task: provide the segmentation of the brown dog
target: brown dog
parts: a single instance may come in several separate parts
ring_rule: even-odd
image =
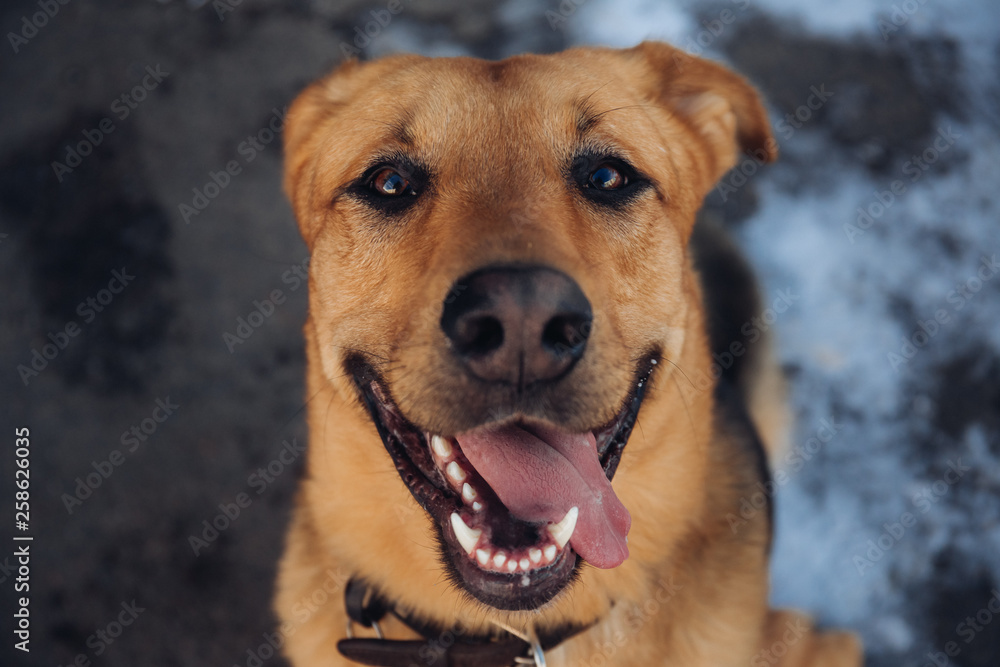
[[[363,64],[349,62],[302,93],[287,116],[285,185],[312,256],[307,340],[310,453],[278,584],[277,604],[288,656],[297,667],[350,664],[411,665],[561,665],[860,665],[859,643],[848,634],[817,634],[802,615],[767,609],[770,508],[747,514],[745,502],[769,475],[762,444],[780,441],[784,418],[781,380],[762,343],[749,343],[730,369],[713,368],[711,349],[729,349],[759,307],[751,274],[724,237],[694,219],[704,196],[745,150],[764,162],[777,156],[766,115],[753,88],[728,70],[657,42],[626,50],[578,49],[550,56],[520,56],[497,62],[400,56]]]

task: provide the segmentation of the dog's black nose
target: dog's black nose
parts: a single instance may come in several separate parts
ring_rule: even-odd
[[[520,387],[536,382],[556,379],[567,372],[583,356],[593,319],[590,303],[576,282],[563,273],[550,268],[538,266],[497,265],[478,270],[457,281],[445,301],[440,324],[454,351],[473,375],[487,381],[515,384]]]

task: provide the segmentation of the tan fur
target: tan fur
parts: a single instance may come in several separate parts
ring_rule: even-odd
[[[312,254],[307,342],[310,452],[278,584],[277,603],[288,655],[296,667],[347,665],[335,648],[345,629],[342,588],[346,576],[363,575],[404,609],[446,627],[461,619],[477,631],[489,631],[491,620],[541,627],[600,619],[594,627],[550,652],[548,665],[686,665],[690,667],[757,664],[859,666],[859,647],[852,638],[805,633],[779,663],[750,663],[762,648],[782,639],[784,617],[767,609],[767,519],[762,513],[736,532],[726,518],[754,488],[754,465],[734,434],[714,421],[712,391],[692,391],[685,378],[711,366],[699,282],[688,255],[687,241],[703,196],[746,149],[772,160],[776,151],[765,112],[749,84],[727,70],[660,44],[646,43],[631,50],[577,49],[550,56],[521,56],[498,62],[405,56],[345,65],[301,94],[287,117],[285,186]],[[585,567],[581,579],[537,612],[499,612],[472,600],[443,578],[429,516],[410,497],[342,365],[346,352],[359,349],[374,359],[407,419],[448,436],[471,427],[455,400],[471,390],[446,353],[438,324],[443,297],[456,279],[481,265],[505,261],[540,262],[574,277],[593,304],[595,323],[587,354],[574,370],[574,408],[560,426],[577,432],[604,423],[618,411],[632,381],[636,353],[657,344],[670,364],[660,364],[613,483],[633,518],[628,561],[611,571]],[[568,194],[562,166],[575,150],[580,109],[598,116],[587,140],[616,148],[656,182],[658,190],[632,207],[626,220],[581,205]],[[342,194],[378,152],[389,148],[414,151],[434,169],[433,206],[390,226]],[[782,408],[756,400],[750,410],[773,441],[784,420]],[[780,373],[762,368],[763,392],[780,389]],[[386,629],[394,639],[413,636],[404,626],[390,622]]]

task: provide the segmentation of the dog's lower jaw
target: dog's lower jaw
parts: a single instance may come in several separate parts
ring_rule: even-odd
[[[698,335],[686,335],[684,345],[652,387],[615,479],[616,491],[635,518],[630,538],[631,558],[612,571],[585,567],[580,580],[539,611],[503,613],[487,609],[444,581],[440,574],[430,518],[418,507],[394,470],[384,448],[358,405],[331,385],[319,366],[315,338],[307,333],[308,385],[311,437],[307,478],[301,490],[279,576],[277,606],[284,649],[296,667],[349,664],[337,653],[336,642],[345,637],[344,585],[358,574],[377,586],[405,610],[447,627],[460,618],[477,634],[490,630],[490,618],[520,628],[532,623],[547,627],[600,620],[595,626],[546,654],[550,667],[586,664],[600,653],[608,665],[683,664],[694,666],[744,665],[781,636],[767,634],[777,618],[767,607],[767,550],[769,531],[767,512],[758,512],[735,527],[730,518],[739,515],[740,500],[754,493],[759,471],[746,447],[734,447],[732,434],[717,438],[712,387],[692,383],[699,369],[710,369],[710,353]],[[344,471],[369,470],[368,491],[380,494],[382,513],[373,515],[369,496],[336,493],[354,481],[342,477]],[[821,638],[807,631],[795,649],[807,656],[820,653],[825,642],[852,643],[850,637]],[[389,620],[383,628],[392,639],[418,638],[407,627]],[[645,442],[643,432],[665,434],[661,443]],[[687,327],[702,327],[700,311],[694,311]],[[673,489],[669,504],[658,500],[664,487]],[[656,488],[641,488],[639,479],[648,479]],[[670,521],[670,517],[688,517],[687,521]]]
[[[359,418],[358,405],[328,382],[319,365],[315,338],[307,336],[309,408],[312,427],[308,474],[291,531],[279,585],[278,609],[283,622],[289,625],[288,652],[298,666],[315,664],[307,656],[335,659],[335,645],[345,625],[341,588],[348,577],[360,574],[386,592],[403,607],[446,626],[459,617],[479,624],[475,631],[486,631],[491,616],[521,627],[530,622],[554,626],[568,620],[619,619],[624,633],[660,632],[684,597],[682,588],[668,600],[658,600],[659,580],[675,580],[684,571],[670,555],[686,554],[690,528],[659,515],[698,516],[706,512],[705,479],[711,429],[711,391],[682,393],[684,377],[666,371],[642,410],[641,423],[665,435],[662,446],[642,442],[641,426],[626,449],[615,480],[616,490],[637,519],[630,538],[631,558],[622,565],[608,572],[585,567],[580,584],[572,586],[536,613],[492,613],[442,580],[436,559],[429,517],[417,506],[397,476],[372,426]],[[657,468],[656,483],[682,491],[668,509],[649,503],[651,489],[635,488],[630,469]],[[379,495],[382,512],[373,514],[368,498],[346,498],[336,490],[348,488],[351,481],[338,477],[346,470],[371,470],[371,492]],[[700,337],[689,335],[687,347],[673,362],[683,369],[707,367],[708,349],[693,349]],[[556,650],[549,664],[560,665],[559,652],[574,656],[577,645],[587,646],[594,629]],[[623,610],[637,607],[645,616],[640,628]],[[631,647],[623,646],[613,663],[629,664]],[[652,599],[661,609],[651,615]],[[691,411],[691,418],[676,418]]]

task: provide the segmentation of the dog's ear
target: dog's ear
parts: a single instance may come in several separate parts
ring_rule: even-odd
[[[705,193],[731,168],[738,163],[740,152],[745,152],[762,162],[771,162],[777,158],[777,144],[772,135],[767,114],[756,91],[745,79],[719,64],[694,56],[664,43],[647,41],[631,49],[634,54],[644,59],[653,74],[651,95],[672,113],[685,120],[703,142],[706,149],[698,158],[706,178]]]
[[[317,231],[317,225],[312,223],[307,204],[312,188],[300,186],[300,182],[311,162],[317,147],[311,139],[319,136],[322,129],[350,99],[353,87],[350,82],[363,66],[354,59],[341,65],[330,74],[308,86],[293,102],[287,114],[283,132],[283,142],[285,158],[283,185],[287,196],[290,200],[302,234],[310,247]]]

